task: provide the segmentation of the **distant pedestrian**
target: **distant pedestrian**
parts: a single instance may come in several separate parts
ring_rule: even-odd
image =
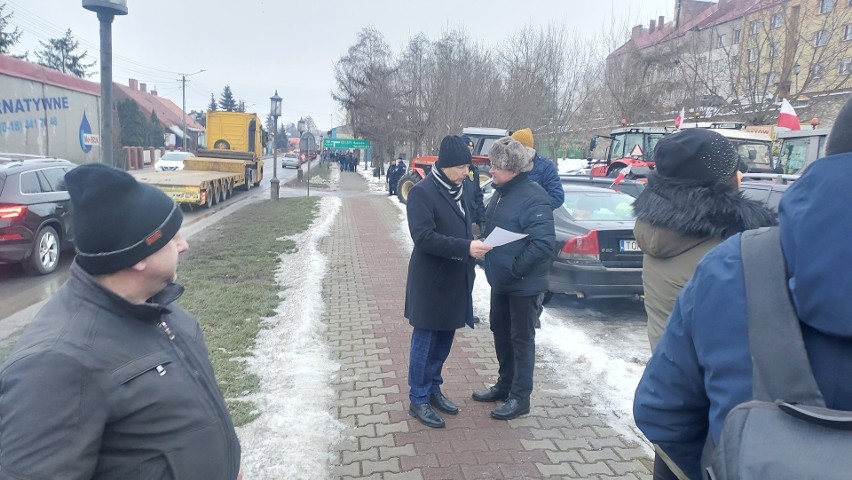
[[[458,407],[441,392],[443,365],[450,352],[456,330],[467,325],[473,327],[473,308],[472,293],[474,278],[474,259],[482,257],[492,248],[473,238],[470,217],[463,199],[463,181],[467,175],[470,153],[459,137],[447,136],[442,140],[436,164],[427,177],[412,187],[407,198],[407,212],[410,235],[414,244],[408,269],[405,304],[405,316],[413,328],[409,361],[409,414],[427,426],[439,429],[446,424],[434,409],[453,416],[459,412]]]
[[[154,186],[139,183],[125,172],[100,164],[87,164],[71,170],[65,177],[74,215],[71,219],[77,251],[68,280],[35,316],[0,370],[0,478],[80,479],[159,478],[181,480],[238,479],[240,470],[240,446],[226,404],[215,378],[199,322],[176,303],[184,288],[174,283],[179,255],[189,247],[179,232],[182,221],[181,208]]]
[[[490,321],[499,368],[497,383],[486,390],[473,393],[473,400],[484,402],[506,401],[490,413],[493,418],[507,420],[529,413],[535,358],[535,323],[540,303],[539,297],[547,288],[546,276],[552,259],[555,238],[554,219],[548,196],[542,187],[528,178],[533,165],[534,151],[508,136],[495,141],[489,152],[492,178],[496,190],[486,208],[484,223],[485,237],[498,227],[511,232],[526,234],[524,238],[495,248],[485,256],[484,268],[491,288]]]

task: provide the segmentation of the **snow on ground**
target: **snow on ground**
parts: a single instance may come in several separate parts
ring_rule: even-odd
[[[258,406],[260,418],[237,430],[242,444],[244,474],[247,480],[272,478],[279,479],[314,479],[331,478],[329,467],[336,459],[333,453],[345,427],[333,414],[335,398],[331,380],[341,366],[331,359],[324,337],[322,283],[327,271],[327,258],[317,250],[319,241],[328,234],[335,221],[342,202],[339,197],[324,197],[312,225],[304,232],[291,238],[298,244],[297,250],[280,256],[275,278],[281,288],[279,295],[282,301],[276,309],[276,315],[264,320],[264,327],[258,335],[254,356],[248,359],[249,370],[260,377],[260,391],[247,397]]]

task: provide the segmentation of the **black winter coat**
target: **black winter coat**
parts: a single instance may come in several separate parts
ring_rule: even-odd
[[[181,480],[234,480],[240,468],[240,446],[222,394],[216,382],[198,321],[174,302],[184,289],[172,283],[146,304],[134,305],[101,286],[74,262],[68,281],[34,318],[0,372],[0,442],[3,448],[0,470],[1,478],[73,478],[88,479],[149,478]]]
[[[405,315],[412,327],[433,330],[455,330],[466,325],[473,326],[472,293],[474,278],[474,259],[469,254],[470,244],[473,239],[469,215],[463,214],[456,201],[452,199],[447,190],[430,175],[410,190],[407,205],[407,211],[409,230],[414,246],[409,263],[405,303]]]
[[[538,184],[530,180],[528,173],[522,173],[503,185],[495,185],[495,192],[489,201],[484,220],[486,237],[498,226],[511,232],[526,233],[527,237],[493,249],[486,254],[484,264],[485,272],[493,293],[518,296],[529,296],[539,294],[547,290],[547,282],[546,275],[551,265],[555,239],[554,219],[550,198],[545,190]]]
[[[464,181],[464,186],[463,195],[472,224],[480,223],[484,220],[485,210],[483,199],[483,195],[480,183],[479,171],[475,166],[471,166],[469,175]]]

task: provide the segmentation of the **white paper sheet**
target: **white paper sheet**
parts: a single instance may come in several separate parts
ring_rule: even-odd
[[[498,227],[494,229],[483,242],[492,247],[498,247],[526,237],[527,234],[512,232]]]

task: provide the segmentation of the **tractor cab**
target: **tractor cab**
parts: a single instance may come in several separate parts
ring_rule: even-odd
[[[655,146],[660,139],[674,131],[675,130],[665,127],[624,127],[613,130],[609,136],[596,136],[592,137],[589,147],[590,154],[597,148],[599,139],[608,139],[610,142],[606,149],[603,159],[595,161],[591,158],[588,158],[592,176],[607,177],[617,177],[628,165],[633,172],[644,171],[648,172],[654,167],[653,155]]]

